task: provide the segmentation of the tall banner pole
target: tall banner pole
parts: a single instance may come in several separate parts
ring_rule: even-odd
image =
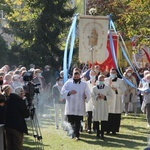
[[[87,0],[84,0],[84,13],[86,16],[86,12],[87,6],[86,8]]]
[[[91,52],[91,60],[92,66],[92,70],[94,70],[94,63],[93,59],[94,61],[93,55],[94,47],[92,45],[90,50]]]

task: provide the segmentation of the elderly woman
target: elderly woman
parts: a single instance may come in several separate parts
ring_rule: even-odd
[[[11,92],[12,94],[12,89],[10,85],[8,84],[6,84],[2,86],[2,91],[3,93],[1,94],[4,94],[6,98],[7,99],[10,95]]]
[[[134,116],[135,115],[137,115],[137,88],[136,90],[137,86],[137,83],[135,78],[132,74],[132,68],[131,70],[130,68],[126,70],[124,74],[124,77],[130,81],[135,87],[135,88],[132,87],[125,82],[127,81],[124,81],[126,88],[126,90],[124,94],[123,95],[123,102],[125,105],[125,116],[129,115],[128,114],[128,109],[129,103],[130,101],[133,105]]]
[[[6,74],[3,79],[3,84],[7,84],[11,85],[12,83],[12,75],[8,74]]]
[[[41,75],[42,71],[43,70],[37,69],[35,69],[34,72],[33,83],[36,84],[40,84],[39,88],[42,92],[44,90],[45,86],[45,80],[43,76]]]
[[[4,93],[7,97],[6,103],[7,107],[6,112],[6,119],[5,123],[6,131],[7,150],[22,150],[23,146],[23,134],[26,133],[26,134],[28,133],[27,128],[26,121],[25,123],[25,118],[28,118],[29,116],[29,111],[26,106],[24,99],[23,101],[24,91],[22,87],[20,87],[16,88],[15,91],[17,93],[11,93],[11,90],[10,85],[4,85],[2,88],[2,89]]]
[[[12,85],[11,83],[13,90],[12,92],[15,92],[15,89],[20,86],[22,86],[21,80],[21,76],[17,74],[14,74],[12,77]]]

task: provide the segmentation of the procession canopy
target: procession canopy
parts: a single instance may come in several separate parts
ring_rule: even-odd
[[[79,25],[79,58],[80,62],[85,62],[83,63],[92,62],[96,62],[103,63],[107,58],[109,54],[108,53],[107,47],[108,29],[109,17],[105,16],[98,16],[86,15],[82,15],[80,16]],[[92,57],[91,55],[91,51],[93,51],[92,53]]]

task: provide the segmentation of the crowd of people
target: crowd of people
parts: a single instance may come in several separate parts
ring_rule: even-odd
[[[10,150],[22,150],[23,148],[23,136],[24,134],[28,134],[27,124],[26,123],[26,118],[30,118],[31,112],[30,108],[33,107],[30,105],[35,105],[39,106],[39,111],[43,107],[41,102],[40,100],[42,95],[43,97],[42,101],[43,100],[48,99],[50,94],[49,93],[51,85],[50,86],[51,81],[51,77],[50,66],[46,65],[43,71],[41,68],[35,68],[35,65],[31,64],[29,69],[27,71],[26,67],[22,66],[16,67],[11,67],[11,68],[7,65],[3,66],[0,70],[0,87],[1,85],[0,94],[0,124],[4,124],[4,145],[5,149]],[[35,97],[37,96],[36,93],[40,93],[36,99]]]
[[[84,119],[86,125],[85,129],[89,134],[92,133],[92,126],[93,128],[93,132],[97,133],[95,137],[104,139],[104,133],[108,134],[112,133],[112,135],[116,135],[119,131],[121,120],[121,116],[124,111],[126,117],[128,116],[130,111],[129,104],[133,107],[133,115],[135,116],[139,115],[137,114],[138,100],[140,99],[141,110],[146,112],[147,120],[147,128],[150,124],[149,120],[149,116],[150,90],[149,92],[150,84],[149,78],[150,74],[150,67],[145,68],[141,68],[135,71],[131,67],[127,67],[122,73],[122,77],[120,79],[117,69],[113,68],[108,71],[101,72],[100,68],[97,64],[94,68],[90,68],[85,71],[78,69],[77,68],[73,69],[72,77],[68,79],[68,81],[64,83],[64,85],[61,84],[61,90],[59,90],[61,96],[66,103],[64,106],[65,108],[65,121],[69,122],[73,131],[70,135],[71,138],[76,137],[77,140],[79,140],[80,134],[80,130],[82,131],[81,123]],[[101,124],[101,130],[99,128]],[[59,84],[56,82],[57,86]],[[83,84],[86,83],[86,85]]]
[[[45,103],[54,103],[55,115],[55,128],[58,129],[61,127],[66,130],[71,138],[76,138],[76,140],[80,140],[80,133],[82,130],[81,122],[85,122],[85,129],[88,134],[95,132],[97,138],[100,138],[104,140],[105,133],[108,134],[116,135],[120,127],[122,113],[125,112],[125,116],[129,116],[129,104],[131,103],[133,107],[133,111],[135,116],[137,115],[137,104],[138,98],[140,99],[141,111],[146,112],[147,120],[147,126],[150,127],[150,66],[138,69],[136,73],[131,67],[127,67],[122,73],[123,77],[119,78],[118,70],[114,68],[102,72],[99,66],[97,64],[91,68],[83,67],[73,68],[68,76],[68,80],[64,83],[63,72],[61,67],[56,71],[52,73],[50,65],[46,65],[43,69],[32,64],[31,64],[29,69],[23,66],[13,67],[10,68],[7,64],[0,69],[0,83],[1,87],[0,100],[0,124],[5,124],[5,146],[9,150],[21,150],[23,143],[23,134],[28,132],[25,118],[28,118],[31,104],[37,105],[41,114]],[[34,96],[29,106],[29,99],[25,100],[25,96],[28,98],[29,89],[25,88],[30,82],[39,89],[37,93],[37,89]],[[29,72],[32,73],[32,78],[27,81],[23,79]],[[59,121],[59,115],[61,115],[61,124]],[[69,132],[71,128],[72,132]],[[70,128],[67,127],[69,125]]]

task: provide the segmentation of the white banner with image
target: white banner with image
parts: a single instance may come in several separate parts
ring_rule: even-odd
[[[108,30],[108,26],[109,18],[105,16],[98,16],[86,15],[82,15],[80,16],[79,25],[79,58],[80,62],[84,62],[87,63],[87,61],[94,62],[99,61],[97,62],[102,63],[108,58],[109,54],[107,48],[107,42]],[[91,52],[91,51],[93,51],[93,56]]]

